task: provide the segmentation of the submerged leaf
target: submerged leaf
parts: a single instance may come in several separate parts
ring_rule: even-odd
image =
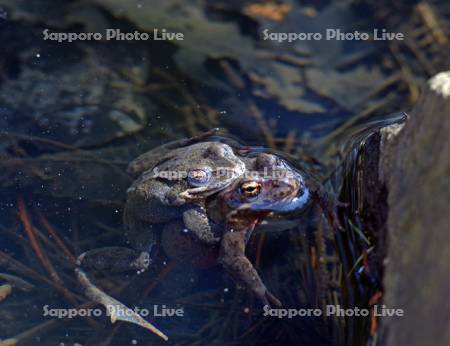
[[[296,111],[304,113],[323,113],[327,110],[319,104],[307,99],[305,95],[304,81],[303,81],[301,69],[284,64],[276,62],[259,66],[265,66],[265,69],[259,68],[257,71],[250,73],[250,77],[255,84],[254,91],[254,95],[269,99],[275,97],[281,105],[290,111]]]
[[[145,320],[131,309],[127,307],[117,300],[109,296],[98,288],[90,281],[85,273],[80,269],[76,269],[76,273],[79,281],[85,289],[86,295],[95,302],[101,304],[106,308],[112,323],[115,323],[117,320],[138,325],[154,333],[167,342],[168,337],[153,325]]]

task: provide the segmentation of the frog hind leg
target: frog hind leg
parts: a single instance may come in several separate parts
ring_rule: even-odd
[[[271,306],[280,306],[282,305],[279,299],[269,292],[263,282],[256,270],[245,255],[245,249],[247,234],[247,232],[239,231],[230,231],[225,233],[222,239],[220,256],[219,260],[227,271],[229,272],[238,284],[250,289],[264,305]]]
[[[162,228],[162,224],[149,222],[146,220],[141,218],[142,214],[136,213],[136,209],[129,205],[128,200],[124,212],[124,234],[128,245],[132,248],[140,252],[148,253],[152,263],[157,256],[158,248],[159,235]]]
[[[134,271],[141,272],[146,270],[152,262],[149,253],[144,251],[138,251],[124,247],[104,247],[85,252],[79,256],[76,263],[77,267],[96,272],[106,272],[111,274],[128,272],[129,271]]]

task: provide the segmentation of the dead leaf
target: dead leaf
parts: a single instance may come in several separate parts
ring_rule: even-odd
[[[8,284],[6,284],[1,286],[0,287],[0,302],[4,300],[7,296],[11,294],[12,290],[12,286]]]
[[[292,7],[290,4],[283,4],[272,2],[266,3],[257,3],[248,5],[244,8],[243,12],[249,16],[254,17],[261,17],[275,21],[282,21],[290,11]]]
[[[93,284],[82,270],[76,268],[76,273],[79,281],[85,289],[86,295],[93,301],[102,305],[106,308],[110,316],[111,323],[115,323],[117,320],[138,325],[154,333],[167,342],[168,337],[153,325],[145,320],[131,309],[127,307],[117,300],[111,297],[102,291]]]

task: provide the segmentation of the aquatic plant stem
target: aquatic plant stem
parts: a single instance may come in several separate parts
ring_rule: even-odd
[[[62,281],[51,263],[49,259],[43,251],[35,234],[33,228],[32,224],[24,203],[23,198],[19,195],[18,202],[19,217],[21,221],[25,231],[30,241],[32,247],[36,255],[43,266],[47,271],[54,282],[61,284]]]

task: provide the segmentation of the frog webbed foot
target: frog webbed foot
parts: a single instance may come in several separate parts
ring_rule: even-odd
[[[148,268],[151,263],[150,253],[144,251],[140,252],[124,247],[105,247],[103,248],[95,249],[85,252],[79,256],[76,263],[77,267],[96,272],[117,273],[123,273],[129,271],[143,272]]]
[[[281,302],[271,293],[267,289],[256,270],[245,255],[246,232],[229,231],[223,237],[221,247],[220,261],[224,267],[231,275],[233,277],[237,284],[245,287],[251,290],[264,305],[273,306],[282,306]]]

